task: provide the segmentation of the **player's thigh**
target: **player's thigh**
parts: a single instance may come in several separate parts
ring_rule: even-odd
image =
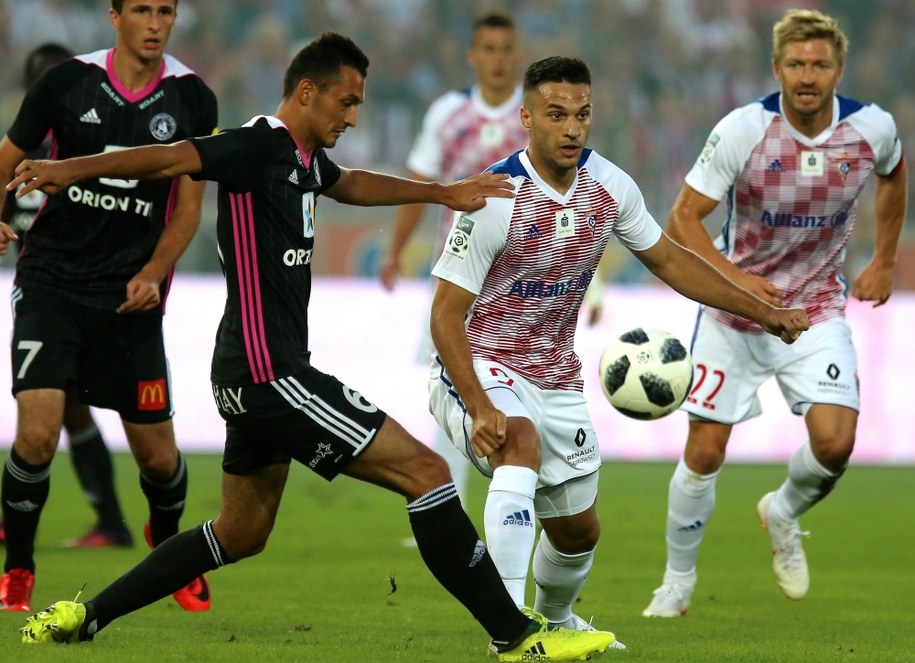
[[[25,291],[17,287],[13,291],[11,298],[13,325],[11,344],[12,389],[14,395],[24,390],[43,389],[65,390],[76,382],[78,376],[79,358],[85,339],[85,331],[74,313],[74,307],[62,300],[32,291]]]
[[[87,309],[84,314],[85,324],[92,326],[93,333],[87,340],[80,360],[80,373],[77,396],[82,403],[117,411],[123,421],[135,424],[157,424],[169,420],[174,415],[169,369],[165,353],[161,315],[119,315],[113,312]]]
[[[693,384],[682,409],[697,417],[727,424],[733,424],[759,415],[762,411],[758,395],[758,391],[763,382],[774,374],[774,368],[762,359],[759,345],[766,342],[765,335],[737,331],[712,319],[707,313],[702,313],[697,323],[691,350],[694,369]]]
[[[852,341],[851,330],[844,318],[834,318],[815,325],[807,331],[793,344],[779,349],[785,358],[776,375],[781,390],[793,413],[804,415],[811,404],[822,404],[842,406],[858,412],[860,406],[857,370],[857,355]]]
[[[343,471],[348,476],[380,486],[404,496],[408,501],[412,501],[449,482],[450,476],[444,459],[414,438],[393,418],[387,416],[378,434],[366,450],[351,462]]]

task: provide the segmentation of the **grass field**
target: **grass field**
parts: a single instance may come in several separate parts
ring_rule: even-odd
[[[575,611],[599,627],[613,630],[630,650],[606,655],[602,660],[661,662],[915,662],[915,468],[852,467],[829,500],[802,519],[812,536],[805,544],[811,566],[812,588],[805,601],[784,600],[772,578],[767,534],[758,527],[753,510],[758,497],[782,481],[783,467],[728,465],[719,479],[718,506],[700,557],[699,584],[687,618],[654,621],[639,617],[664,569],[663,535],[670,464],[607,464],[602,471],[600,505],[603,534],[592,574]],[[24,621],[22,613],[0,613],[0,661],[309,661],[456,662],[485,660],[486,633],[432,579],[415,551],[400,544],[410,533],[401,498],[344,478],[331,485],[295,465],[273,537],[263,555],[211,574],[214,608],[207,614],[186,614],[169,598],[113,623],[91,643],[68,647],[19,645],[17,629]],[[67,458],[62,454],[55,460],[51,497],[44,513],[37,544],[38,573],[33,605],[36,610],[57,599],[71,599],[84,581],[89,598],[141,557],[145,549],[88,551],[60,549],[59,541],[82,534],[93,518],[78,492]],[[188,526],[214,516],[218,507],[219,458],[190,455],[191,488],[184,524]],[[139,540],[146,510],[130,456],[117,456],[117,479],[131,528]],[[469,509],[479,525],[486,483],[475,476]]]

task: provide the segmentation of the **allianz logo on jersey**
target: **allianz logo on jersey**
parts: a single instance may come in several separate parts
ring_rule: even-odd
[[[517,296],[523,299],[543,299],[564,296],[587,289],[592,277],[591,273],[585,272],[576,278],[572,278],[567,280],[551,283],[541,280],[520,280],[513,283],[509,292],[509,296]]]
[[[760,220],[763,224],[772,227],[811,228],[837,228],[845,225],[848,218],[848,211],[844,209],[839,209],[831,215],[799,215],[787,212],[763,210]]]

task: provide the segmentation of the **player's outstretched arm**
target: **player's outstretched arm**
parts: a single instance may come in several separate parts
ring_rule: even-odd
[[[9,192],[22,185],[15,195],[20,197],[36,189],[52,195],[75,182],[94,177],[109,177],[129,179],[151,179],[172,177],[199,172],[202,166],[198,152],[188,140],[168,145],[157,145],[137,147],[87,156],[76,157],[59,161],[43,160],[24,160],[15,169],[16,177],[5,187]]]
[[[730,280],[703,258],[667,237],[663,232],[658,242],[648,250],[633,253],[651,272],[678,292],[695,301],[754,321],[769,333],[778,336],[786,343],[791,343],[798,338],[801,332],[809,328],[809,322],[805,311],[800,308],[779,308],[765,301],[753,293]]]
[[[873,301],[875,307],[884,304],[892,293],[898,245],[906,214],[907,204],[907,177],[905,163],[901,162],[894,172],[887,176],[877,178],[875,193],[876,232],[874,254],[870,262],[854,281],[852,287],[852,296],[862,301]]]
[[[472,211],[484,207],[486,197],[513,197],[515,188],[504,175],[485,173],[449,184],[433,182],[424,182],[363,170],[341,169],[341,176],[333,186],[326,190],[324,194],[341,203],[362,206],[400,205],[414,203],[427,203],[440,204],[460,211]]]

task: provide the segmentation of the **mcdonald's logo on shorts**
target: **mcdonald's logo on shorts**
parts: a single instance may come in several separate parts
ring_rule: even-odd
[[[138,381],[138,410],[160,410],[166,407],[165,389],[165,378],[161,378],[153,381]]]

